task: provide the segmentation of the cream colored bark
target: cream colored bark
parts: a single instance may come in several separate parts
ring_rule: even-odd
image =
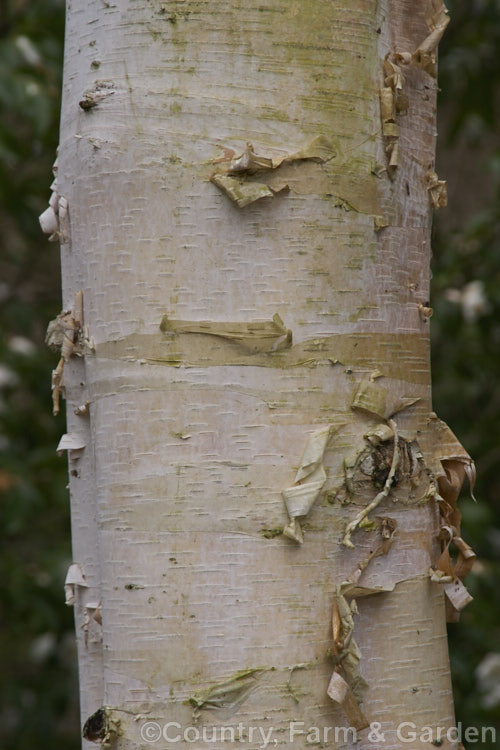
[[[140,732],[147,721],[188,727],[241,726],[233,744],[258,748],[260,735],[248,738],[248,727],[263,727],[280,747],[304,746],[311,737],[290,733],[290,722],[304,722],[301,729],[358,725],[360,749],[371,747],[369,722],[385,735],[384,748],[421,747],[421,741],[402,745],[395,731],[400,722],[443,728],[454,724],[446,641],[443,586],[461,586],[440,558],[439,529],[455,520],[454,498],[469,457],[431,412],[428,301],[431,211],[441,201],[434,165],[436,83],[431,73],[433,42],[424,43],[438,23],[423,1],[198,0],[114,2],[71,0],[68,4],[62,121],[57,189],[70,206],[62,239],[64,307],[71,310],[76,291],[83,290],[85,324],[96,345],[85,344],[64,364],[69,433],[86,446],[70,453],[74,557],[89,587],[74,585],[84,721],[104,706],[84,732],[91,739],[116,740],[117,748],[169,747]],[[102,627],[92,614],[102,601]],[[448,478],[449,503],[439,499]],[[89,400],[89,415],[73,412]]]

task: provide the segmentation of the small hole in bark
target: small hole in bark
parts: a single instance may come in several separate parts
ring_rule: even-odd
[[[391,469],[394,448],[392,443],[382,443],[373,450],[371,454],[373,462],[373,466],[371,475],[373,483],[378,490],[384,487]],[[392,481],[392,486],[396,486],[399,481],[399,474],[397,470]]]
[[[106,734],[107,717],[104,709],[100,708],[85,721],[82,733],[83,738],[93,742],[101,742],[104,738]]]

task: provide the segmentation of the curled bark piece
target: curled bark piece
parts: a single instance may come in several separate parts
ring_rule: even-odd
[[[456,578],[453,582],[445,583],[443,586],[447,601],[452,608],[453,612],[451,621],[456,621],[461,610],[474,599],[469,593],[467,589],[460,579]]]
[[[387,409],[386,405],[388,393],[386,389],[369,379],[364,379],[360,384],[356,392],[352,403],[351,408],[384,418]]]
[[[231,161],[228,171],[228,173],[237,173],[246,172],[250,174],[260,171],[264,171],[273,169],[273,158],[259,156],[255,154],[252,143],[247,143],[245,151],[238,157],[234,157]]]
[[[44,233],[49,235],[48,240],[66,242],[69,240],[68,209],[68,202],[66,198],[58,193],[58,182],[57,178],[58,164],[58,158],[56,158],[52,168],[54,179],[50,187],[51,191],[51,195],[49,199],[49,206],[39,217],[39,221],[41,228]]]
[[[218,174],[212,177],[211,181],[218,187],[234,202],[241,208],[246,206],[262,198],[268,197],[272,198],[276,193],[289,188],[285,184],[278,190],[273,190],[265,184],[260,182],[250,182],[227,175]]]
[[[64,585],[65,597],[65,602],[66,606],[73,606],[75,599],[75,587],[78,586],[88,588],[88,586],[80,564],[76,563],[72,563],[69,567],[66,576]]]
[[[386,442],[394,438],[394,434],[390,426],[384,423],[380,423],[380,424],[371,429],[369,432],[364,435],[366,440],[373,445],[378,445],[383,442]]]
[[[447,10],[442,0],[429,0],[426,15],[426,20],[430,33],[419,46],[412,55],[411,59],[412,63],[423,69],[430,75],[435,78],[437,75],[437,48],[450,20]]]
[[[396,137],[400,133],[394,117],[394,95],[392,89],[389,87],[383,87],[380,91],[381,114],[382,118],[382,134],[386,136],[391,136]]]
[[[474,551],[460,536],[456,535],[456,527],[442,526],[442,533],[447,541],[442,553],[435,566],[430,568],[429,573],[431,580],[442,584],[446,598],[446,610],[448,622],[458,622],[460,611],[473,599],[462,582],[471,570],[476,558]],[[448,550],[452,542],[459,552],[454,562]]]
[[[48,326],[45,339],[46,344],[53,350],[60,351],[61,356],[58,364],[52,375],[53,414],[57,415],[59,411],[60,394],[64,394],[64,366],[73,355],[82,356],[87,351],[94,351],[95,347],[93,338],[88,336],[88,331],[83,325],[83,293],[80,289],[75,295],[73,309],[61,312]]]
[[[380,90],[380,102],[382,126],[382,133],[385,143],[385,149],[388,160],[388,174],[392,178],[398,165],[399,153],[399,127],[398,118],[406,113],[409,105],[408,98],[403,92],[404,77],[400,67],[386,56],[383,64],[384,78],[384,85]]]
[[[426,181],[433,208],[436,210],[447,206],[447,184],[445,180],[438,179],[438,176],[435,171],[429,170],[426,174]]]
[[[335,702],[341,706],[348,720],[350,725],[359,731],[369,726],[370,724],[355,698],[346,680],[336,670],[332,675],[327,691],[328,696]]]
[[[359,670],[361,653],[354,639],[354,614],[358,614],[355,597],[364,597],[393,590],[394,584],[387,587],[371,588],[358,585],[359,577],[374,557],[387,554],[391,546],[397,525],[393,518],[378,518],[377,523],[377,532],[382,538],[367,558],[358,564],[357,568],[348,579],[337,587],[332,610],[332,626],[333,644],[332,653],[336,666],[328,687],[327,693],[331,699],[341,705],[351,725],[359,731],[369,724],[360,706],[367,684]]]
[[[365,378],[360,383],[355,393],[351,406],[352,409],[361,411],[370,415],[386,419],[418,402],[420,398],[402,398],[390,393],[387,389],[375,382],[370,378]]]
[[[57,216],[53,208],[50,204],[49,207],[39,216],[39,220],[40,224],[42,230],[45,234],[52,235],[58,231],[59,227]]]
[[[298,519],[307,515],[318,496],[327,478],[322,462],[328,441],[335,428],[331,425],[314,432],[309,436],[293,486],[282,491],[290,521],[283,529],[283,534],[302,545],[303,535]]]
[[[64,367],[73,355],[81,357],[88,351],[95,351],[94,339],[88,334],[88,328],[83,326],[83,293],[80,289],[76,294],[72,310],[63,310],[55,319],[50,321],[45,338],[45,342],[49,348],[55,351],[60,351],[61,357],[55,370],[52,371],[52,399],[54,416],[59,413],[59,401],[61,394],[64,395]]]
[[[90,401],[86,401],[85,403],[78,406],[74,409],[74,412],[76,416],[84,417],[89,415],[89,411]]]
[[[100,625],[102,625],[102,603],[99,601],[95,607],[89,604],[87,607],[94,610],[93,615],[93,620],[99,624]]]
[[[395,92],[401,92],[403,89],[405,80],[400,66],[390,60],[388,56],[386,56],[383,66],[384,72],[384,85]]]
[[[291,154],[278,157],[263,156],[256,153],[252,144],[248,143],[243,153],[238,156],[233,156],[228,167],[225,172],[218,172],[211,176],[210,180],[241,208],[246,206],[262,198],[271,197],[288,188],[286,181],[280,184],[268,184],[266,180],[266,173],[270,173],[283,165],[298,161],[312,161],[320,163],[328,161],[336,156],[336,152],[330,140],[324,136],[318,136],[302,148]],[[257,180],[248,179],[254,175],[260,175]]]
[[[429,456],[430,468],[439,484],[439,492],[446,501],[454,506],[454,512],[458,514],[454,525],[460,524],[460,515],[455,505],[465,476],[469,472],[471,479],[475,479],[475,469],[473,460],[452,431],[445,422],[439,419],[435,413],[431,412],[428,417],[426,429],[418,440],[425,446],[425,453]]]
[[[346,675],[351,689],[358,702],[362,701],[362,693],[367,686],[366,682],[359,672],[359,662],[361,658],[361,653],[353,637],[354,629],[353,615],[358,613],[355,601],[348,602],[345,595],[345,584],[341,584],[337,589],[332,611],[333,655],[338,665],[342,664],[342,669]]]
[[[426,453],[430,454],[431,469],[436,481],[435,497],[439,505],[441,520],[440,538],[442,542],[442,549],[440,557],[433,565],[430,571],[431,579],[443,584],[446,597],[446,611],[448,621],[454,622],[458,621],[461,609],[472,600],[462,583],[473,567],[476,556],[473,550],[460,536],[461,515],[457,502],[464,479],[468,476],[473,494],[475,476],[475,468],[474,463],[465,449],[448,426],[432,412],[427,422],[427,428],[422,435],[428,442]],[[449,551],[452,543],[458,552],[454,563]]]
[[[302,545],[304,540],[302,529],[298,518],[293,518],[289,523],[285,525],[282,532],[284,536],[285,536]]]
[[[418,307],[419,312],[422,319],[422,320],[426,320],[433,316],[433,308],[419,304]]]
[[[373,215],[375,232],[378,232],[390,225],[386,218],[380,215]]]
[[[60,397],[62,393],[64,396],[64,387],[63,372],[65,361],[62,357],[56,368],[52,372],[51,388],[52,392],[53,410],[53,415],[56,416],[60,410]]]
[[[251,353],[278,351],[290,347],[292,343],[292,331],[286,327],[277,313],[271,321],[246,323],[241,322],[229,323],[222,323],[210,321],[190,321],[174,320],[164,315],[160,324],[160,328],[163,332],[179,334],[205,334],[226,339],[238,344]]]
[[[70,458],[74,459],[79,457],[80,453],[85,447],[86,444],[83,438],[77,435],[67,433],[62,436],[56,450],[58,455],[62,455],[65,449],[69,451]]]

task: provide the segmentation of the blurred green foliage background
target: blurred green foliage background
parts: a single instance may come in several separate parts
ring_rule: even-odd
[[[51,417],[50,372],[56,360],[43,343],[47,323],[60,312],[59,247],[42,236],[37,217],[47,206],[52,165],[58,141],[64,22],[64,0],[0,0],[0,224],[2,236],[0,259],[0,522],[3,538],[0,566],[0,649],[3,667],[0,673],[0,746],[5,750],[76,750],[80,746],[76,665],[72,611],[64,606],[63,581],[71,556],[66,462],[55,454],[55,445],[65,429],[64,416]],[[481,558],[467,582],[475,601],[463,612],[460,624],[449,626],[457,718],[464,726],[496,725],[500,737],[500,377],[500,134],[497,127],[500,96],[500,2],[496,0],[454,0],[448,3],[452,19],[440,48],[440,88],[438,174],[448,180],[450,207],[435,217],[432,306],[434,409],[455,431],[478,464],[477,505],[463,494],[463,533]]]

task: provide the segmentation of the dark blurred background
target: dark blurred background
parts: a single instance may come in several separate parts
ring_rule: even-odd
[[[64,606],[63,582],[71,556],[66,462],[54,453],[59,437],[65,430],[64,415],[51,417],[50,372],[57,359],[44,345],[46,324],[60,312],[59,244],[49,244],[40,230],[37,217],[47,206],[52,165],[58,140],[64,21],[64,0],[0,0],[0,301],[0,526],[3,538],[0,566],[0,747],[4,750],[76,750],[80,747],[76,666],[72,610]],[[448,180],[449,207],[435,215],[432,307],[434,408],[460,438],[477,463],[476,504],[462,492],[463,534],[481,558],[466,582],[476,600],[463,611],[460,623],[449,626],[457,718],[465,726],[496,726],[500,737],[500,395],[500,130],[496,127],[500,97],[500,0],[447,0],[452,20],[440,47],[438,175]]]

